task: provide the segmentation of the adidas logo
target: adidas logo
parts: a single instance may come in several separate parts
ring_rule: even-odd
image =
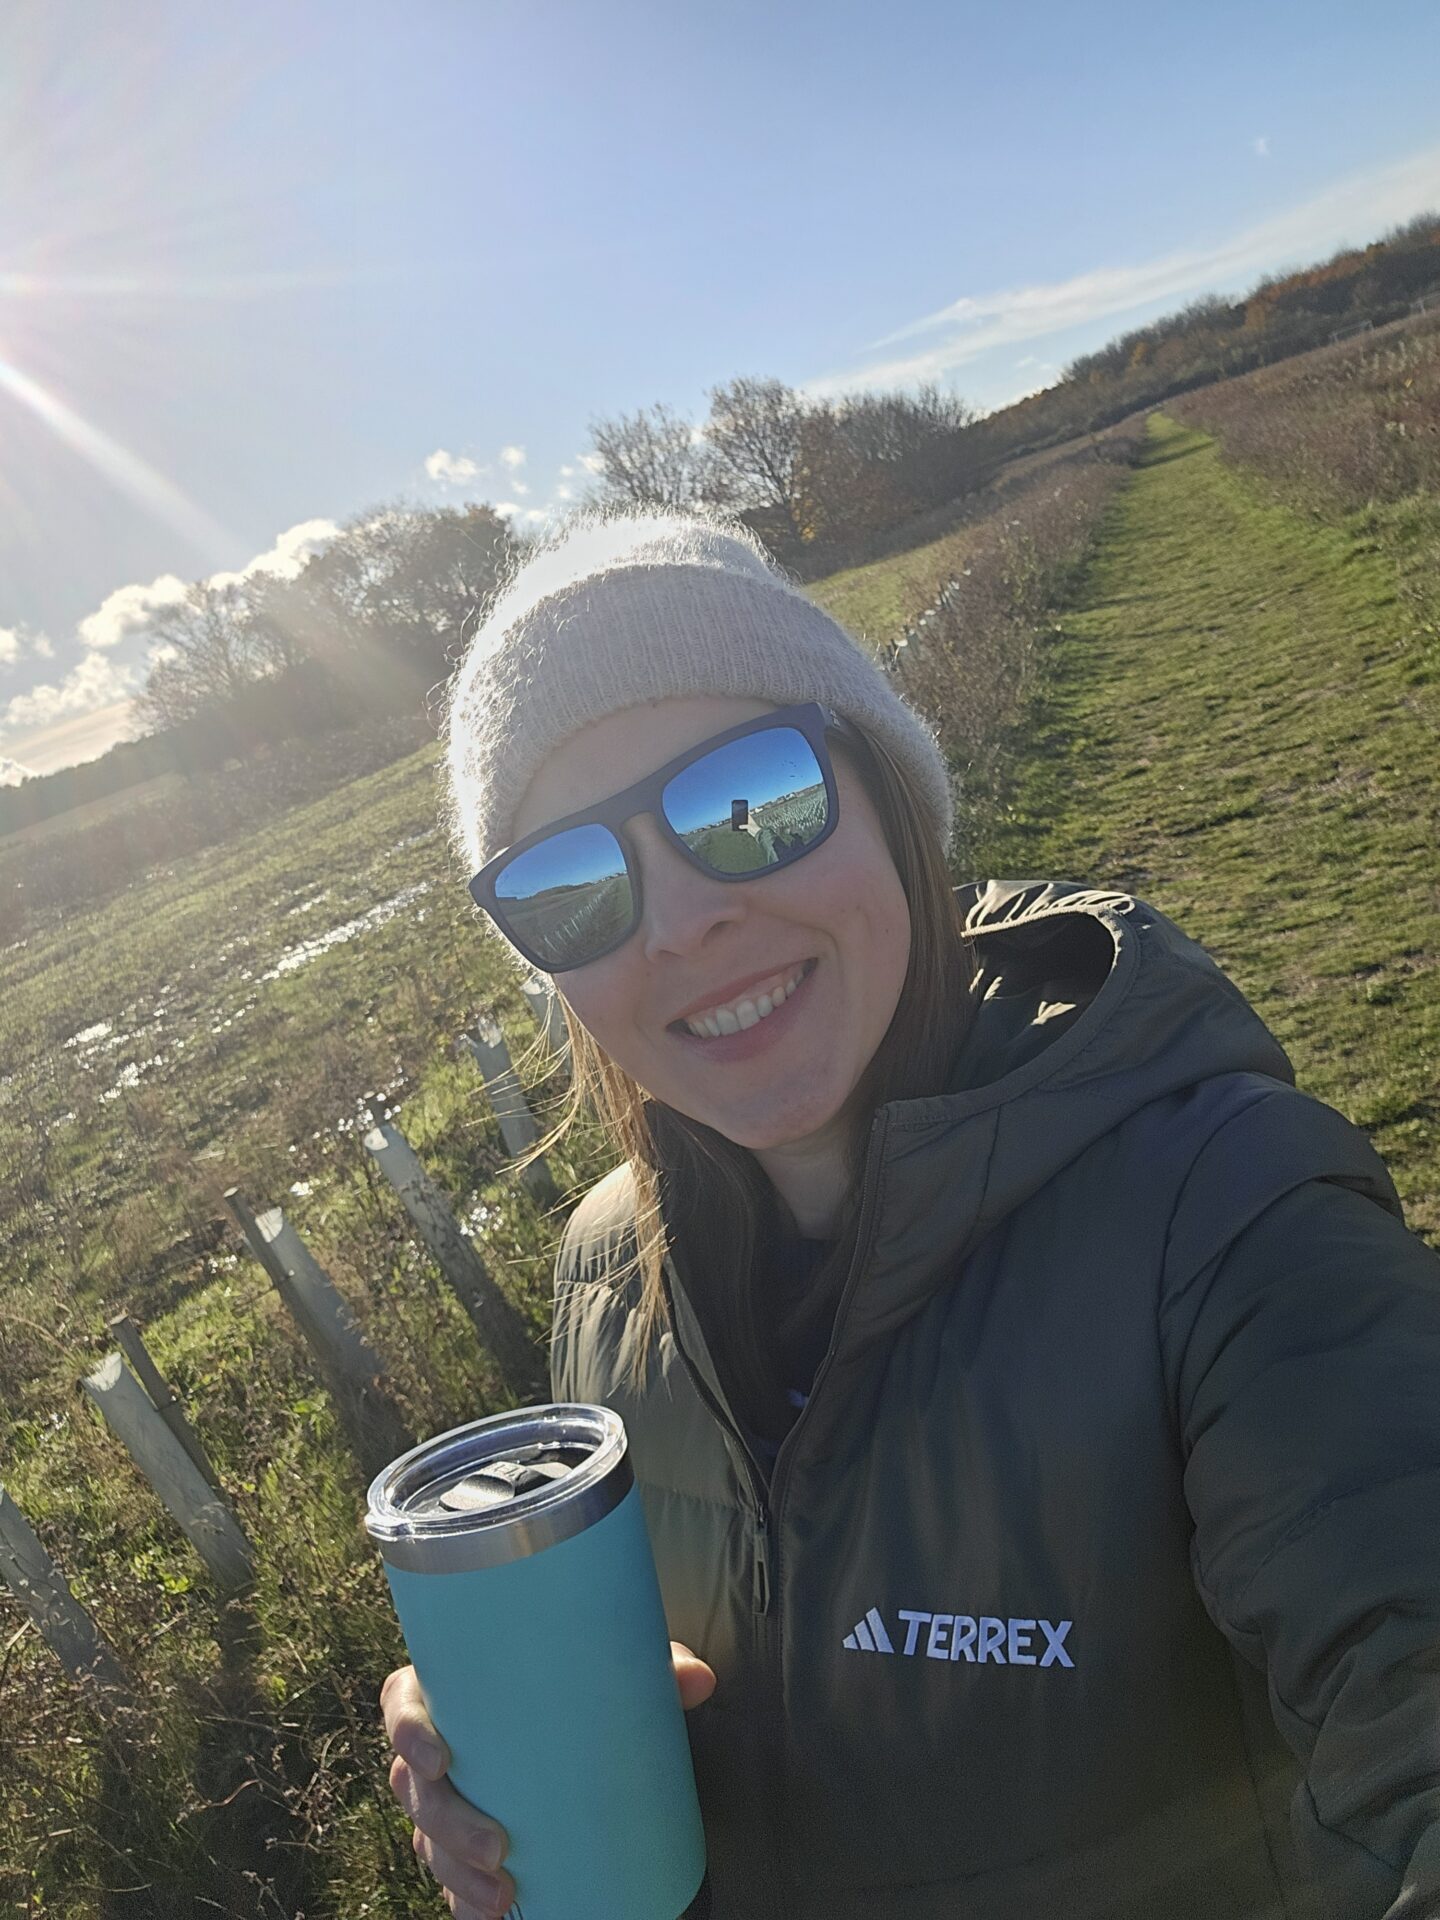
[[[906,1624],[904,1656],[916,1655],[922,1626],[929,1626],[923,1650],[927,1658],[1001,1664],[1075,1667],[1064,1643],[1074,1622],[1021,1617],[968,1616],[900,1609],[897,1617]],[[842,1641],[845,1649],[891,1654],[897,1652],[879,1610],[873,1606]],[[1037,1632],[1045,1642],[1042,1652],[1033,1650]]]
[[[853,1650],[861,1649],[874,1652],[893,1653],[894,1649],[883,1621],[877,1609],[872,1607],[851,1633],[846,1636],[843,1642],[844,1647]]]

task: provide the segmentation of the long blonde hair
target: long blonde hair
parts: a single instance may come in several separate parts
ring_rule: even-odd
[[[767,1257],[783,1220],[776,1192],[752,1152],[652,1098],[608,1057],[563,1001],[571,1055],[571,1087],[564,1113],[533,1152],[542,1152],[566,1134],[588,1102],[632,1170],[636,1203],[631,1257],[609,1278],[617,1287],[640,1273],[640,1293],[628,1339],[626,1384],[641,1392],[654,1342],[669,1318],[662,1273],[666,1252],[682,1264],[721,1379],[762,1431],[776,1438],[788,1423],[787,1403],[763,1299]],[[872,1116],[885,1103],[944,1091],[956,1056],[970,1030],[975,959],[937,837],[904,768],[868,730],[857,725],[854,743],[836,742],[871,797],[907,900],[912,927],[908,971],[892,1022],[847,1103],[848,1195],[833,1244],[787,1327],[788,1333],[829,1324],[854,1258],[865,1150]]]

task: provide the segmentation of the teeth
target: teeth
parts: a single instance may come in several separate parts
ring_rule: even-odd
[[[787,999],[803,978],[805,969],[802,965],[787,981],[753,998],[747,996],[728,1007],[709,1009],[687,1019],[684,1024],[693,1035],[702,1038],[713,1038],[747,1029],[767,1017]]]

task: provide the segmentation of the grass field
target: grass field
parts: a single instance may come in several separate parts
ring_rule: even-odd
[[[1158,416],[1142,466],[1114,504],[1084,591],[1046,651],[1045,671],[1020,741],[1013,819],[979,855],[986,873],[1083,878],[1139,893],[1203,943],[1244,991],[1290,1053],[1300,1084],[1365,1128],[1390,1167],[1415,1230],[1440,1244],[1440,660],[1435,642],[1397,597],[1395,565],[1364,527],[1327,527],[1273,499],[1260,481],[1221,464],[1210,439]]]
[[[401,1648],[378,1565],[357,1525],[362,1483],[278,1300],[225,1224],[220,1193],[238,1182],[256,1207],[283,1203],[381,1348],[414,1429],[429,1433],[505,1404],[493,1369],[358,1144],[357,1114],[390,1106],[540,1335],[559,1221],[541,1216],[507,1168],[498,1133],[455,1041],[481,1008],[498,1008],[514,1041],[529,1032],[515,978],[479,936],[463,882],[437,832],[437,749],[429,748],[303,806],[247,838],[170,862],[102,907],[45,917],[0,959],[0,1377],[5,1409],[0,1474],[141,1682],[147,1717],[124,1749],[103,1742],[6,1596],[0,1609],[0,1904],[33,1920],[150,1920],[213,1912],[287,1920],[411,1920],[441,1910],[388,1795],[374,1692]],[[1306,1087],[1366,1127],[1391,1168],[1417,1231],[1440,1240],[1440,916],[1436,862],[1440,685],[1433,637],[1414,622],[1373,528],[1321,526],[1220,460],[1204,434],[1155,420],[1143,464],[1112,498],[1081,594],[1046,645],[1010,750],[1009,817],[957,861],[957,876],[1069,877],[1137,891],[1209,948],[1283,1040]],[[104,1314],[127,1306],[184,1399],[260,1551],[260,1584],[248,1605],[223,1617],[177,1531],[73,1386],[104,1349]],[[949,547],[899,556],[813,589],[842,613],[864,602],[878,637],[914,617],[956,558]],[[572,1193],[610,1164],[603,1141],[583,1130],[555,1170]]]
[[[183,784],[183,777],[177,773],[160,775],[114,794],[78,805],[63,812],[0,836],[0,849],[29,845],[64,834],[172,793]]]

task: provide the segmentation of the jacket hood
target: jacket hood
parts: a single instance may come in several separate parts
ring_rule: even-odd
[[[1292,1062],[1244,996],[1204,949],[1161,913],[1132,896],[1063,883],[990,882],[956,889],[977,958],[976,1019],[956,1066],[951,1093],[931,1101],[896,1103],[897,1117],[944,1127],[992,1111],[997,1123],[985,1214],[997,1219],[1124,1117],[1152,1101],[1221,1074],[1248,1072],[1295,1084]]]
[[[1145,1106],[1221,1074],[1256,1073],[1294,1085],[1293,1067],[1278,1042],[1213,959],[1164,915],[1132,896],[1069,883],[988,881],[956,889],[977,958],[975,1020],[944,1095],[890,1104],[876,1112],[866,1179],[879,1178],[872,1275],[856,1305],[855,1322],[875,1336],[897,1324],[973,1247],[1079,1155]]]

